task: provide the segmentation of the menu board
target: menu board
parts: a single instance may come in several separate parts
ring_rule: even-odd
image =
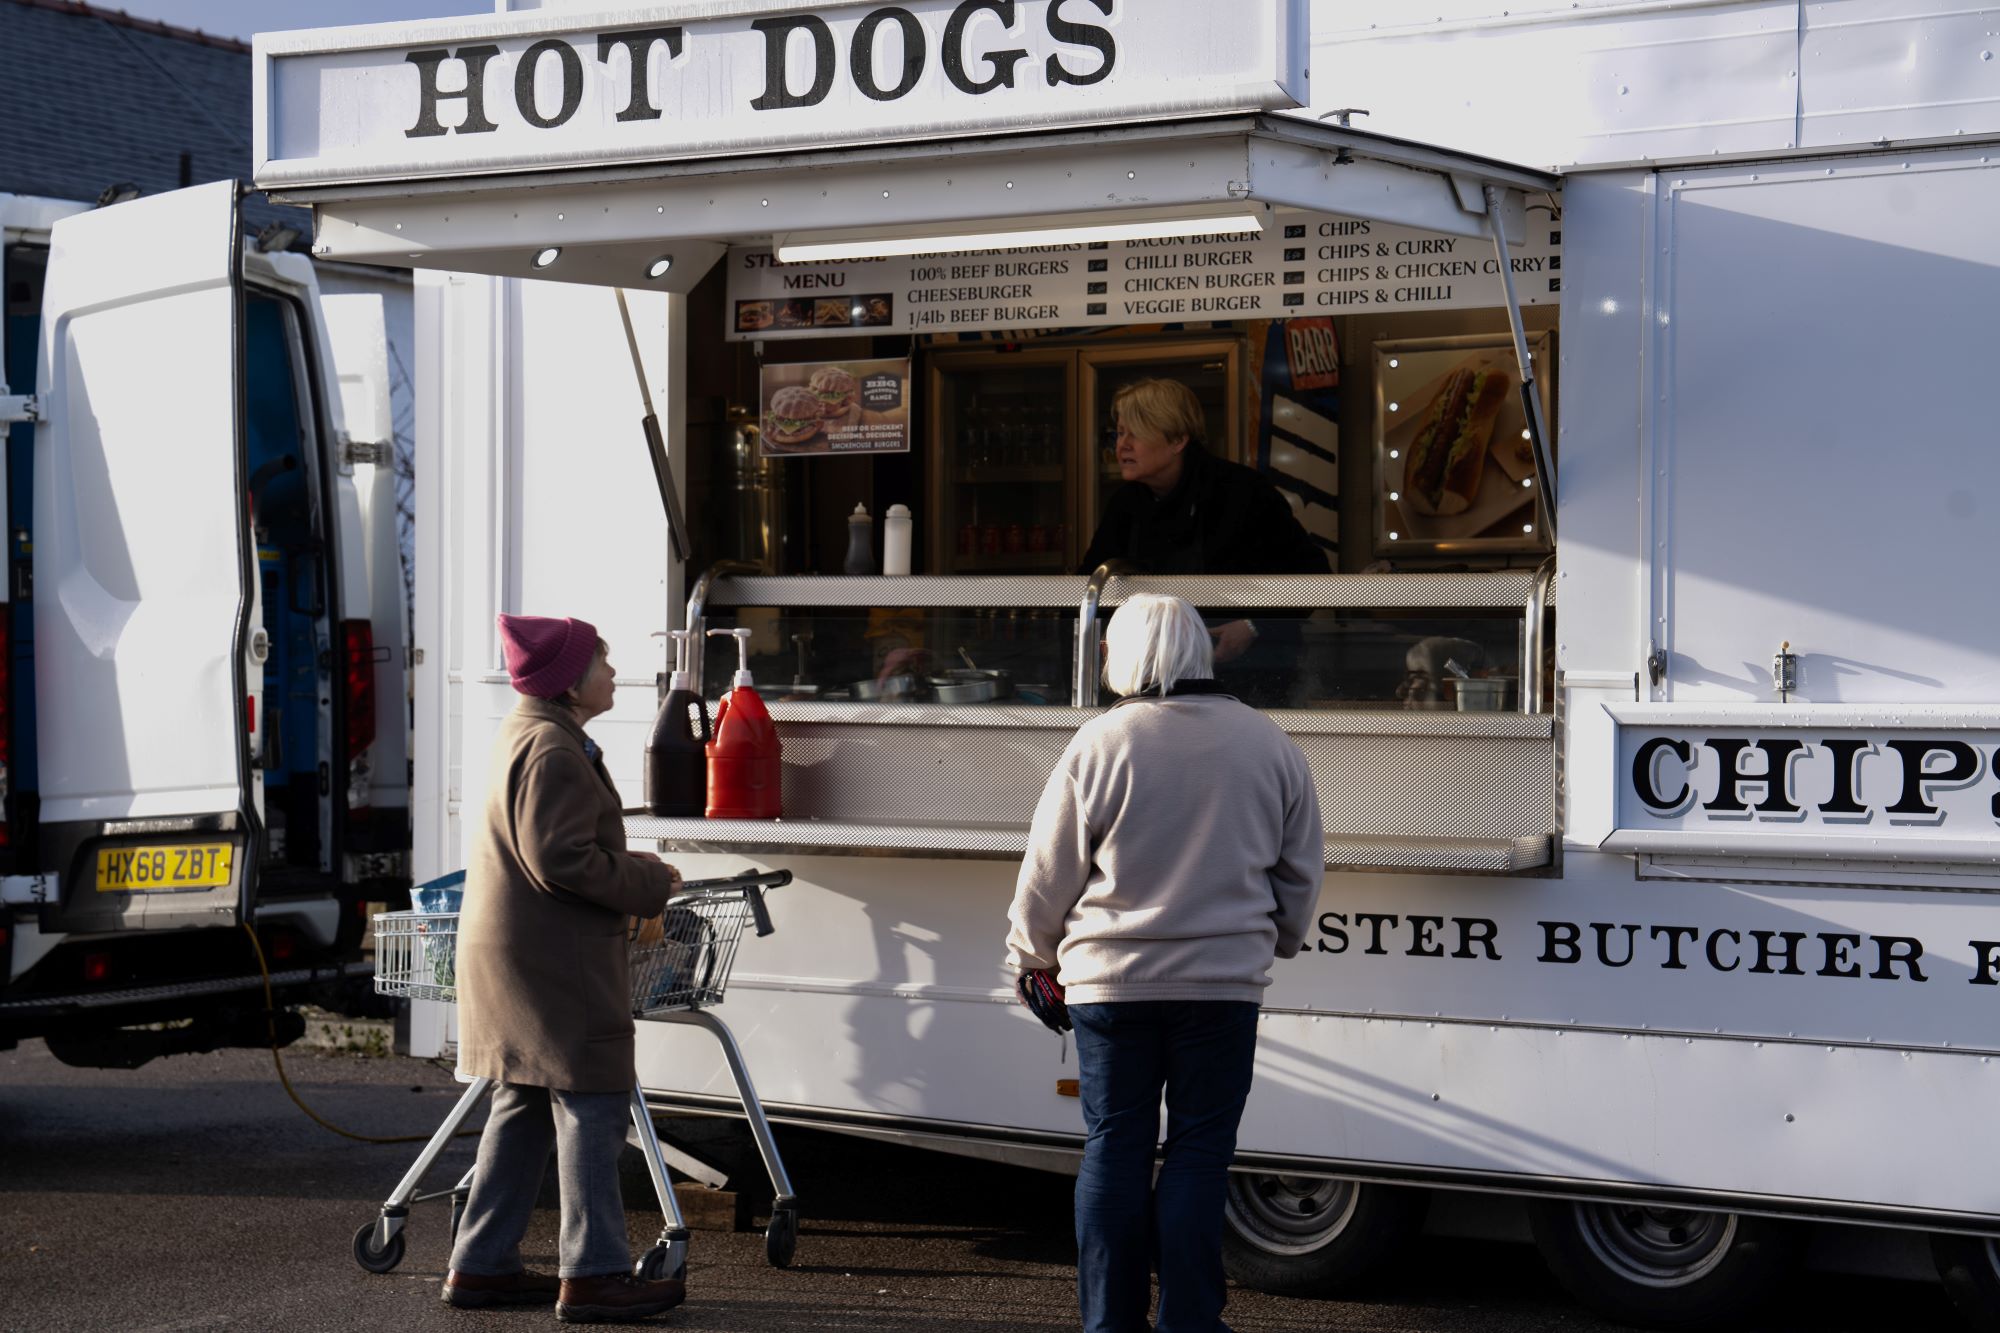
[[[1448,237],[1373,221],[1294,213],[1257,232],[784,265],[768,249],[736,248],[729,255],[727,338],[743,339],[1198,322],[1499,306],[1505,304],[1497,260],[1490,239]],[[1518,299],[1525,305],[1555,303],[1560,295],[1560,233],[1556,224],[1531,217],[1526,245],[1509,248]]]
[[[899,453],[910,450],[909,402],[910,359],[764,365],[760,371],[761,443],[764,456]]]

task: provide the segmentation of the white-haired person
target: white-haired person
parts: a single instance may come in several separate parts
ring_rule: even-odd
[[[1009,962],[1016,973],[1049,972],[1066,997],[1076,1037],[1087,1142],[1075,1192],[1079,1302],[1086,1333],[1218,1333],[1226,1297],[1221,1248],[1226,1173],[1252,1077],[1258,1009],[1272,960],[1299,952],[1322,880],[1324,848],[1315,789],[1303,753],[1271,720],[1220,690],[1213,678],[1212,639],[1196,610],[1180,598],[1142,594],[1121,605],[1109,622],[1104,680],[1122,700],[1081,727],[1059,761],[1038,805],[1010,913]],[[1157,1264],[1160,1292],[1156,1326],[1148,1321],[1151,1270]],[[1165,1150],[1154,1180],[1162,1094],[1166,1105]]]

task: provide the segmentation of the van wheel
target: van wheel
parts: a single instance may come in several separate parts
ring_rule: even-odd
[[[1931,1237],[1931,1250],[1936,1269],[1954,1304],[1971,1328],[2000,1333],[2000,1241],[1990,1237],[1935,1233]]]
[[[1703,1326],[1730,1321],[1752,1311],[1797,1255],[1797,1230],[1772,1220],[1725,1213],[1618,1203],[1546,1201],[1530,1205],[1530,1221],[1537,1246],[1558,1280],[1579,1301],[1612,1320],[1659,1328]]]
[[[1420,1230],[1429,1205],[1427,1191],[1340,1179],[1231,1172],[1225,1197],[1224,1264],[1228,1275],[1244,1287],[1281,1295],[1330,1295],[1381,1271]]]

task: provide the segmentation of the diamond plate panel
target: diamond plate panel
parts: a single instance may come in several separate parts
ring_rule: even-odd
[[[863,824],[962,826],[1025,826],[1072,732],[1068,728],[879,726],[865,723],[791,722],[784,727],[784,804],[793,817]],[[1447,735],[1431,736],[1295,734],[1315,779],[1328,838],[1515,839],[1546,835],[1554,831],[1554,771],[1548,738]]]

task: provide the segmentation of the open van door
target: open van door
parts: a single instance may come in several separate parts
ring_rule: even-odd
[[[34,466],[34,570],[43,864],[61,874],[62,904],[45,929],[81,930],[222,924],[241,919],[257,834],[248,744],[263,644],[251,632],[240,378],[241,271],[236,182],[221,182],[78,214],[53,226],[45,289]]]

